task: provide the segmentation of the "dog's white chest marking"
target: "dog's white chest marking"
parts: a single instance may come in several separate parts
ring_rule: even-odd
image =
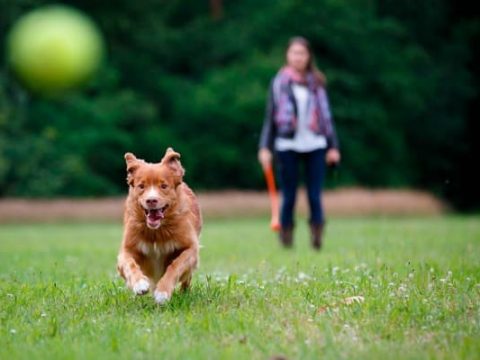
[[[155,243],[149,243],[141,241],[138,244],[138,248],[140,252],[150,259],[153,266],[153,280],[154,282],[158,281],[165,272],[166,269],[165,266],[166,257],[170,254],[176,250],[175,241],[169,241],[161,244]]]
[[[157,259],[173,252],[177,249],[175,240],[171,240],[162,244],[154,243],[148,243],[141,241],[138,244],[138,248],[142,254],[150,258]]]
[[[157,259],[159,259],[164,253],[161,246],[160,246],[156,243],[148,243],[141,241],[138,245],[139,250],[146,256],[150,258]]]
[[[170,254],[168,253],[172,253],[177,249],[176,244],[178,243],[174,240],[171,240],[163,244],[162,245],[162,249],[165,253]]]

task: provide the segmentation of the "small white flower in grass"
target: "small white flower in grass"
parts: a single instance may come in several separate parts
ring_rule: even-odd
[[[433,267],[432,268],[431,267],[429,271],[432,273],[436,272],[435,271]]]
[[[358,265],[357,264],[354,268],[354,271],[359,271],[361,269],[365,269],[367,268],[367,264],[366,263],[362,263]]]
[[[153,331],[149,328],[147,328],[144,330],[148,333],[151,333]]]
[[[46,317],[48,315],[44,312],[42,312],[40,316],[42,317]]]
[[[466,281],[470,282],[471,280],[471,278],[470,277],[466,277]]]
[[[399,292],[406,292],[407,290],[406,286],[403,284],[401,284],[398,289]]]
[[[447,277],[450,278],[452,275],[452,271],[449,270],[447,273]]]
[[[7,292],[7,297],[10,298],[14,298],[14,294],[8,293]]]
[[[334,277],[339,270],[339,267],[333,267],[332,270],[332,274]]]
[[[17,333],[16,329],[10,329],[10,333],[12,334],[16,334]]]
[[[440,283],[444,283],[448,280],[446,278],[442,278],[438,281],[442,282]]]
[[[297,276],[297,279],[300,280],[309,280],[311,277],[303,272],[299,272]]]
[[[411,279],[415,276],[414,275],[413,273],[409,273],[408,278]]]
[[[353,297],[348,297],[344,299],[344,303],[347,305],[350,305],[356,303],[363,303],[365,299],[364,298],[363,296],[351,296]]]
[[[395,284],[392,282],[391,281],[388,285],[388,287],[393,287]]]

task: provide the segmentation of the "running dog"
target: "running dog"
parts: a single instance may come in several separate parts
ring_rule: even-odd
[[[169,147],[160,163],[149,163],[137,158],[131,153],[125,153],[129,191],[125,205],[123,239],[118,257],[117,270],[125,280],[127,286],[137,295],[145,295],[150,289],[157,304],[164,304],[170,299],[177,284],[180,283],[182,290],[189,288],[193,273],[199,263],[199,238],[202,226],[202,216],[196,196],[183,180],[185,171],[180,162],[180,154]]]

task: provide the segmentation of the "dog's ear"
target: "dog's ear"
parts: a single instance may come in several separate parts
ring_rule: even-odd
[[[180,159],[180,154],[176,152],[170,147],[169,147],[161,161],[161,164],[166,165],[172,172],[175,178],[175,182],[177,186],[179,184],[182,182],[185,171],[181,164]]]
[[[130,153],[125,153],[124,157],[126,161],[127,169],[127,183],[129,186],[133,186],[134,174],[134,173],[138,168],[140,165],[140,160],[137,159],[134,154]]]

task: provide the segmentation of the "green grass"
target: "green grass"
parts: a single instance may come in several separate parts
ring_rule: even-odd
[[[263,359],[282,354],[291,359],[347,358],[480,359],[480,217],[449,217],[434,218],[389,218],[333,219],[329,222],[325,249],[318,254],[309,249],[306,224],[299,222],[294,249],[289,251],[280,248],[273,233],[268,230],[268,219],[244,219],[207,221],[202,238],[201,263],[189,293],[176,293],[169,304],[163,307],[156,306],[151,296],[135,297],[115,274],[116,256],[122,233],[121,224],[50,224],[0,225],[0,359],[119,359],[231,359]],[[364,302],[345,306],[343,299],[356,295],[364,296]]]

